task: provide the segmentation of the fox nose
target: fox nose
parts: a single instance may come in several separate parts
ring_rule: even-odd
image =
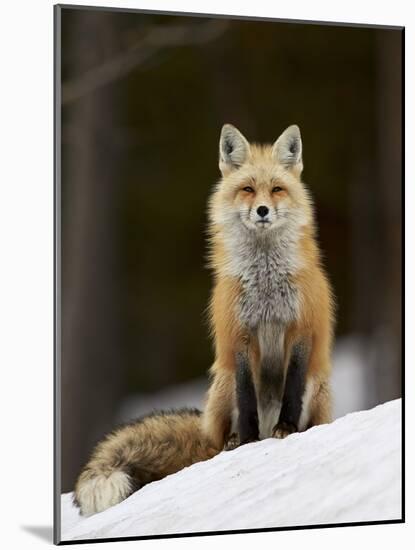
[[[264,217],[268,214],[269,210],[268,207],[262,205],[257,208],[257,213],[260,217]]]

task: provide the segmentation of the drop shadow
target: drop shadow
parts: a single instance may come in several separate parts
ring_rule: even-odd
[[[53,543],[53,527],[51,526],[21,526],[21,529],[35,536],[40,539],[41,539],[50,543]]]

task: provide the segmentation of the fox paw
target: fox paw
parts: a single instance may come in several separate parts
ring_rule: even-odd
[[[293,433],[297,432],[297,428],[292,424],[284,422],[279,422],[275,427],[273,431],[272,437],[279,439],[283,439],[289,435]]]
[[[229,451],[234,449],[240,446],[240,442],[238,434],[234,433],[232,433],[225,444],[224,449],[225,451]]]

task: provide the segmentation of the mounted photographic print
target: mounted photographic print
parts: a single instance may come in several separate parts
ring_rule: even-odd
[[[55,540],[58,544],[397,522],[403,522],[403,357],[402,353],[403,28],[134,10],[55,5]]]

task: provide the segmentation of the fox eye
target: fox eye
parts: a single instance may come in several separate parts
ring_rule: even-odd
[[[253,193],[254,191],[254,189],[252,187],[248,186],[246,187],[244,187],[243,190],[244,191],[248,193]]]
[[[283,190],[280,186],[276,186],[272,189],[272,193],[277,193],[282,191]]]

